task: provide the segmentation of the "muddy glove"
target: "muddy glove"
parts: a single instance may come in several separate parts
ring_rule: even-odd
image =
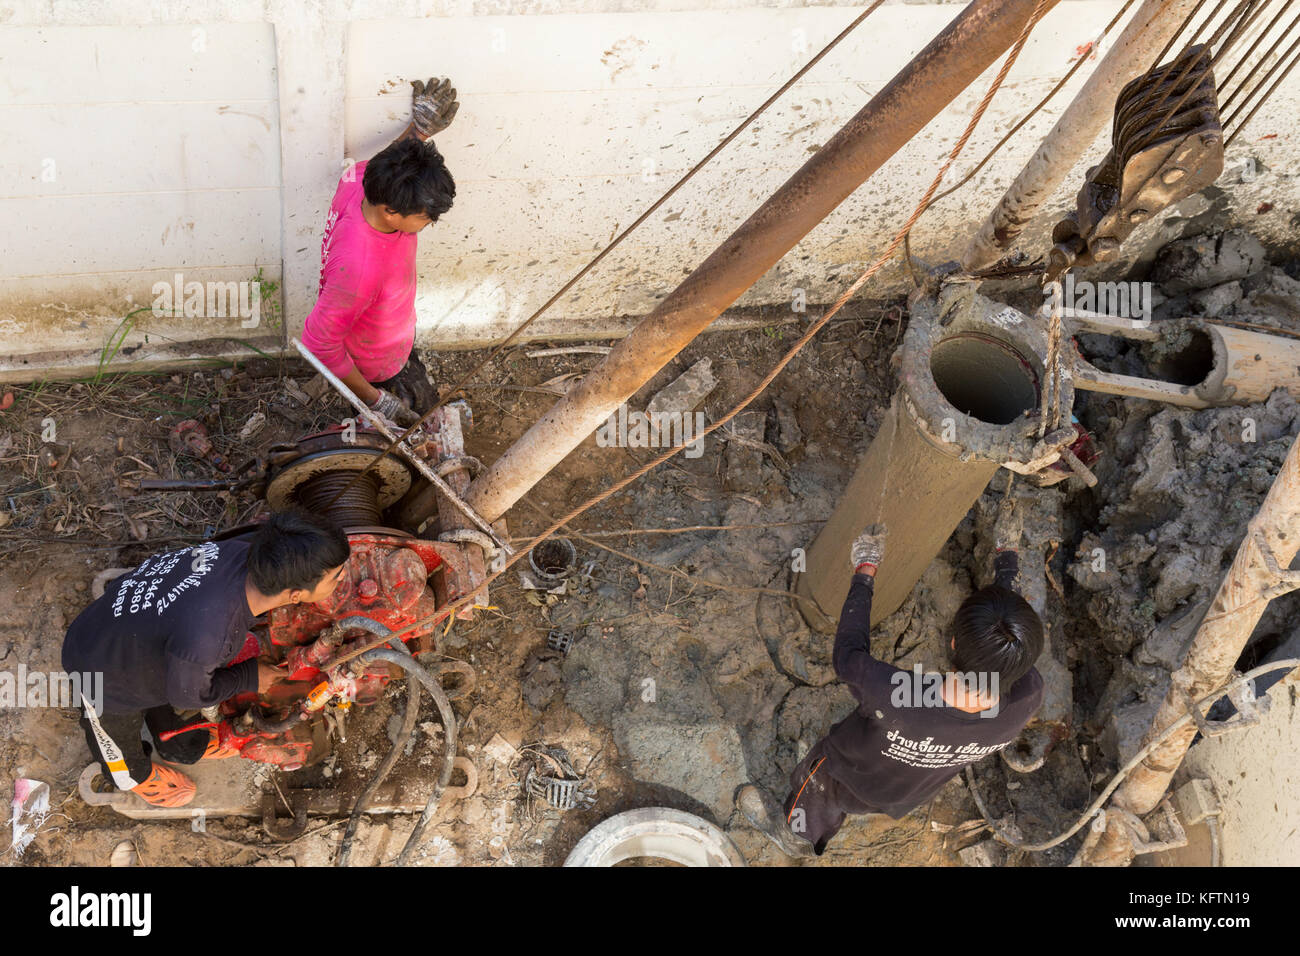
[[[853,541],[851,549],[851,563],[855,572],[861,572],[862,565],[869,565],[873,573],[883,558],[886,530],[883,524],[874,524],[869,526]]]
[[[412,123],[418,136],[423,140],[427,140],[446,129],[451,123],[458,109],[457,95],[448,78],[439,79],[431,77],[426,83],[420,80],[412,81]]]
[[[374,411],[405,429],[416,423],[420,417],[393,394],[380,388],[378,400],[368,406]]]
[[[994,526],[995,551],[1018,551],[1021,545],[1023,530],[1023,516],[1017,507],[1014,499],[1009,496],[1004,496]]]

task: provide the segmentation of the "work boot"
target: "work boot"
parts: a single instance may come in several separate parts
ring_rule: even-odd
[[[161,764],[154,763],[151,775],[142,783],[131,790],[148,803],[155,806],[172,808],[186,805],[192,801],[196,792],[196,785],[192,780],[180,772]]]
[[[204,753],[200,759],[224,759],[239,756],[240,751],[236,748],[221,745],[218,727],[209,728],[210,732],[210,739]]]
[[[765,835],[786,855],[797,858],[810,858],[816,855],[810,842],[800,837],[791,830],[777,801],[766,790],[748,782],[737,790],[735,801],[737,808],[754,827]]]

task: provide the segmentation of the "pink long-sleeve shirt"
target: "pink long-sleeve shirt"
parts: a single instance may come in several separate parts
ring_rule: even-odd
[[[417,235],[405,232],[381,233],[367,222],[362,211],[364,173],[367,162],[359,162],[344,174],[338,185],[328,215],[322,245],[322,263],[318,299],[305,324],[302,343],[334,373],[343,378],[356,369],[371,383],[387,380],[399,372],[409,357],[414,339]]]

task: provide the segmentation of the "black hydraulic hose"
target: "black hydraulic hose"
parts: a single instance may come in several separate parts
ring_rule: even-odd
[[[445,730],[445,743],[444,766],[419,820],[398,857],[397,865],[406,865],[412,851],[419,843],[453,774],[457,745],[457,728],[456,719],[446,692],[436,678],[416,661],[403,646],[401,651],[380,647],[369,651],[359,658],[363,661],[383,661],[400,667],[428,690],[436,705]],[[336,623],[341,627],[354,627],[366,630],[378,636],[386,636],[392,633],[390,629],[378,622],[366,617],[358,615],[345,618]],[[412,697],[418,696],[418,690],[412,687],[408,701],[408,714]],[[394,755],[401,743],[394,745]]]
[[[258,731],[268,734],[280,734],[286,732],[302,720],[304,716],[303,712],[300,710],[281,720],[275,721],[268,719],[262,712],[260,706],[254,704],[248,712],[254,726]]]
[[[420,818],[397,859],[398,866],[406,865],[413,850],[421,841],[425,829],[432,818],[444,791],[450,782],[453,773],[457,744],[457,726],[455,716],[446,693],[435,677],[408,655],[404,655],[390,649],[381,647],[368,652],[360,658],[366,661],[383,661],[397,665],[405,670],[425,687],[433,698],[443,723],[445,732],[445,752],[442,770]]]
[[[359,795],[344,833],[335,866],[348,867],[352,843],[361,819],[378,789],[400,757],[404,749],[415,732],[420,705],[420,683],[409,679],[405,711],[402,724],[394,740],[392,747],[363,792]],[[409,653],[398,638],[392,642],[401,653]]]

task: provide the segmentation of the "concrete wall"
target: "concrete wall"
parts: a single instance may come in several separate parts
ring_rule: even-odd
[[[344,164],[371,156],[405,125],[411,78],[450,74],[461,93],[460,116],[438,142],[459,184],[454,210],[420,236],[418,310],[420,343],[451,348],[494,341],[527,315],[858,13],[860,6],[605,0],[386,2],[49,2],[0,0],[0,164],[6,186],[0,198],[0,380],[92,371],[114,333],[127,333],[113,368],[243,350],[232,338],[268,346],[279,330],[208,317],[123,316],[153,302],[152,283],[182,273],[185,281],[282,279],[286,331],[296,333],[314,301],[324,214]],[[661,298],[958,12],[960,5],[891,3],[884,6],[552,310],[536,337],[617,335]],[[796,287],[813,303],[829,301],[888,240],[937,169],[991,78],[991,70],[741,300],[784,315]],[[1291,220],[1300,204],[1294,179],[1298,75],[1254,121],[1251,135],[1234,147],[1234,167],[1252,156],[1264,175],[1208,200],[1198,197],[1136,236],[1135,254],[1208,217],[1244,222],[1278,246],[1293,242]],[[1055,81],[1120,6],[1117,0],[1063,0],[1036,32],[956,169],[961,176]],[[964,189],[929,212],[915,232],[915,252],[934,258],[953,256],[1081,83],[1087,68]],[[1029,236],[1035,252],[1085,171],[1105,150],[1100,140]]]

